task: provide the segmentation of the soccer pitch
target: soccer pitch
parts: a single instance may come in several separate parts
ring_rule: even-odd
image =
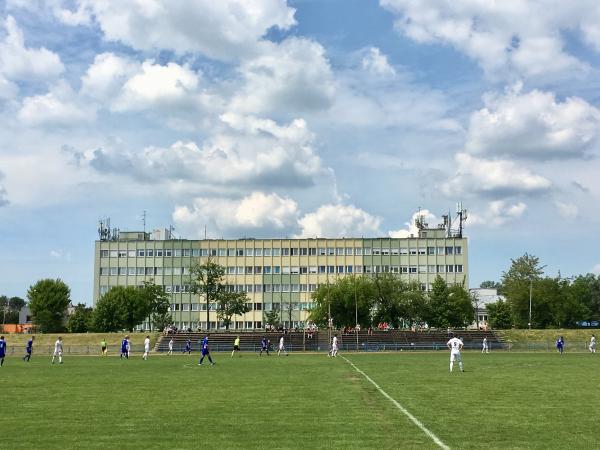
[[[113,357],[65,356],[63,365],[51,365],[49,356],[34,354],[29,364],[10,356],[0,370],[1,389],[0,398],[1,448],[440,448],[432,436],[449,448],[600,448],[597,417],[600,412],[600,358],[589,354],[546,354],[497,352],[485,355],[477,352],[464,352],[465,373],[448,373],[448,352],[404,353],[343,355],[377,384],[381,391],[342,357],[334,358],[313,354],[293,354],[287,357],[248,355],[232,358],[226,353],[213,353],[216,366],[197,366],[198,355],[153,355],[145,362],[138,353],[128,361]],[[399,406],[415,417],[422,429],[409,419]],[[382,390],[397,402],[384,397]]]

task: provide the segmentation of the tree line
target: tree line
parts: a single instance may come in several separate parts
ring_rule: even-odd
[[[506,300],[486,305],[488,320],[492,328],[527,328],[531,323],[531,328],[569,328],[592,325],[593,322],[600,322],[600,276],[592,274],[580,275],[574,277],[550,276],[544,273],[544,267],[537,256],[526,254],[516,259],[511,259],[511,266],[503,273],[500,282],[488,281],[482,283],[480,287],[497,289],[499,294],[504,296]],[[529,317],[530,305],[531,297],[531,322]]]

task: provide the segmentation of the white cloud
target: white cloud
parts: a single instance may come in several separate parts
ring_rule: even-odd
[[[9,204],[8,195],[6,190],[1,184],[0,187],[0,207],[5,206]]]
[[[38,49],[26,48],[23,33],[12,16],[8,16],[4,22],[4,27],[7,34],[3,41],[0,44],[0,72],[7,78],[11,80],[28,80],[32,78],[40,78],[44,79],[56,77],[64,72],[64,67],[58,55],[42,47]]]
[[[126,174],[139,180],[155,183],[159,180],[165,183],[183,181],[199,186],[216,185],[239,189],[250,186],[272,186],[306,187],[312,185],[316,177],[324,171],[320,159],[313,149],[314,136],[309,130],[304,120],[298,119],[287,125],[280,125],[273,121],[227,113],[221,117],[223,126],[200,147],[194,142],[178,141],[169,148],[149,147],[140,152],[124,151],[109,148],[97,149],[88,153],[88,161],[97,171],[119,174]]]
[[[0,73],[0,100],[9,100],[13,99],[17,96],[18,92],[18,86],[14,83],[8,80]]]
[[[492,160],[476,158],[466,153],[459,153],[454,157],[457,165],[457,172],[451,179],[442,186],[442,191],[449,196],[458,196],[466,194],[483,194],[504,196],[520,193],[539,193],[549,190],[553,184],[547,178],[536,174],[510,160],[492,159]]]
[[[486,107],[472,114],[466,141],[466,151],[475,154],[499,155],[538,158],[551,158],[580,157],[597,141],[600,134],[600,110],[580,98],[572,97],[562,102],[557,101],[554,94],[535,90],[526,94],[521,94],[518,87],[502,96],[490,95],[485,97]]]
[[[293,8],[288,7],[285,0],[198,0],[191,2],[177,2],[162,0],[121,2],[90,0],[78,0],[76,12],[72,14],[64,13],[61,17],[68,22],[84,23],[86,10],[92,14],[107,40],[121,42],[136,49],[145,50],[168,49],[180,54],[200,52],[212,58],[227,60],[253,53],[261,43],[263,37],[269,29],[275,27],[286,30],[295,24]]]
[[[405,229],[401,229],[389,232],[388,235],[392,238],[407,238],[413,236],[418,236],[418,228],[416,224],[416,220],[422,218],[426,224],[432,227],[437,225],[436,221],[438,220],[435,215],[428,210],[424,209],[413,214],[410,222],[405,223],[406,227]]]
[[[591,273],[598,275],[600,275],[600,264],[595,264],[590,270]]]
[[[375,75],[386,77],[392,77],[397,74],[395,70],[389,63],[386,55],[382,53],[379,48],[371,47],[367,51],[361,62],[362,68]]]
[[[486,209],[479,211],[477,209],[470,211],[467,222],[468,226],[482,226],[497,227],[518,219],[523,216],[527,208],[526,204],[522,202],[511,204],[507,201],[503,200],[497,200],[489,203]]]
[[[278,44],[263,45],[263,52],[257,57],[244,61],[238,69],[244,81],[244,86],[232,99],[230,108],[235,111],[256,113],[281,110],[308,111],[326,109],[331,105],[335,91],[334,78],[323,47],[317,42],[302,38],[290,38]]]
[[[296,226],[298,213],[298,205],[294,200],[282,197],[274,193],[253,192],[249,195],[240,199],[196,198],[191,206],[176,206],[172,216],[178,229],[187,231],[197,236],[201,236],[206,225],[210,231],[211,235],[219,236],[223,233],[229,235],[240,235],[244,233],[256,233],[281,232]]]
[[[89,67],[82,79],[82,85],[81,90],[82,94],[97,99],[105,101],[113,100],[118,94],[125,82],[136,74],[140,69],[140,65],[136,62],[128,58],[119,56],[112,53],[103,53],[95,56],[94,61]]]
[[[28,126],[69,126],[83,122],[89,122],[95,120],[95,110],[92,108],[87,108],[79,103],[74,92],[66,82],[60,80],[46,95],[39,95],[25,98],[21,108],[18,113],[18,119]]]
[[[554,204],[560,216],[567,219],[573,219],[577,218],[579,214],[579,210],[576,204],[569,203],[565,203],[557,200]]]
[[[381,218],[372,215],[359,208],[352,205],[332,204],[320,206],[315,212],[305,214],[299,221],[301,232],[295,237],[349,237],[372,236],[381,234],[380,230]]]
[[[584,71],[588,66],[567,52],[561,32],[580,28],[586,39],[599,44],[597,26],[600,15],[597,3],[593,0],[582,0],[576,3],[557,0],[504,1],[454,0],[380,0],[380,4],[397,16],[395,27],[403,34],[419,43],[435,43],[448,44],[477,61],[489,77],[506,76],[512,72],[527,77],[540,77],[559,73],[573,75],[575,71]]]

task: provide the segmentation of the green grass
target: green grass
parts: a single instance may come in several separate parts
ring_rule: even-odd
[[[155,332],[149,333],[132,332],[134,333],[55,333],[44,334],[46,333],[33,334],[35,341],[34,345],[53,346],[58,336],[62,336],[65,345],[89,345],[99,347],[101,340],[106,339],[108,346],[120,345],[121,341],[126,334],[130,335],[132,345],[143,345],[145,337],[149,334],[153,346],[160,333]],[[16,345],[24,347],[27,341],[32,335],[28,334],[10,334],[4,334],[8,346]]]
[[[592,334],[595,334],[597,338],[600,337],[600,330],[596,329],[591,329],[587,330],[583,329],[552,329],[536,330],[538,329],[528,330],[515,329],[513,330],[497,330],[497,332],[504,340],[516,343],[535,342],[541,343],[554,342],[559,336],[563,336],[566,342],[588,342]]]
[[[66,356],[64,365],[51,365],[49,356],[34,355],[29,365],[15,357],[8,358],[0,372],[2,383],[0,418],[2,425],[1,448],[362,448],[436,448],[434,443],[344,360],[317,355],[294,354],[288,357],[259,357],[251,353],[235,359],[224,353],[213,354],[218,365],[197,367],[197,357],[153,355],[145,362],[138,355],[127,361],[114,357]],[[588,354],[492,353],[465,352],[463,356],[466,372],[449,373],[447,352],[405,353],[351,354],[346,356],[451,448],[598,448],[600,441],[597,425],[597,406],[600,402],[599,375],[600,357]]]

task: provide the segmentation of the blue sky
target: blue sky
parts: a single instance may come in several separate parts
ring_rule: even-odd
[[[0,294],[25,296],[28,287],[43,277],[62,277],[71,287],[74,302],[92,302],[93,248],[98,218],[109,216],[121,230],[141,229],[141,211],[147,211],[148,229],[174,225],[179,237],[200,238],[206,225],[210,237],[270,236],[407,236],[415,212],[420,208],[433,225],[460,200],[469,211],[466,233],[470,240],[470,279],[472,287],[487,279],[498,280],[513,259],[527,252],[538,255],[550,274],[600,273],[600,229],[598,164],[600,125],[600,8],[594,0],[571,2],[547,0],[501,2],[412,0],[261,0],[100,2],[89,0],[7,0],[0,3],[0,253]]]

